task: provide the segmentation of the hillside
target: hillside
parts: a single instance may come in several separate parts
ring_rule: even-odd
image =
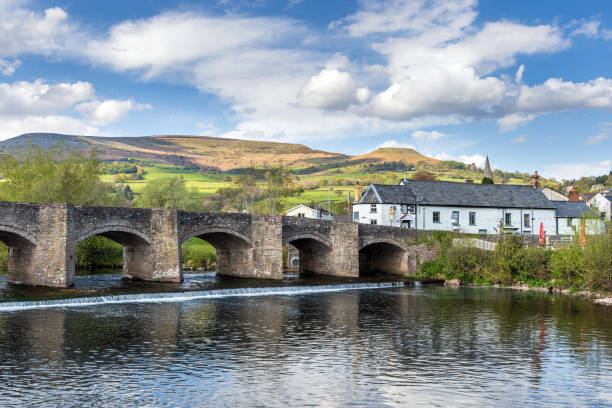
[[[441,161],[425,156],[414,150],[409,148],[379,148],[369,153],[359,156],[355,156],[350,159],[351,161],[370,162],[402,162],[408,164],[414,164],[423,161],[433,164],[439,163]]]
[[[99,151],[103,160],[140,159],[191,168],[206,168],[224,171],[248,166],[252,163],[259,164],[280,161],[291,167],[307,167],[348,160],[351,156],[311,149],[306,146],[298,144],[252,141],[210,137],[169,135],[165,136],[130,137],[97,137],[38,133],[36,134],[26,134],[0,142],[0,152],[12,152],[24,146],[29,142],[33,145],[39,145],[46,149],[58,143],[69,149],[77,148],[87,150],[95,148]]]

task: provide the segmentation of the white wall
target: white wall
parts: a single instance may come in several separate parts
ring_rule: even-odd
[[[555,209],[549,209],[544,210],[518,209],[457,207],[427,206],[419,205],[417,209],[417,228],[428,230],[445,230],[450,231],[455,230],[466,233],[479,233],[480,230],[486,230],[486,234],[494,234],[498,232],[500,220],[504,220],[506,212],[511,214],[511,226],[517,228],[512,230],[516,233],[521,234],[526,234],[539,235],[540,222],[544,222],[544,229],[547,235],[556,234],[556,230]],[[451,217],[453,211],[459,211],[459,226],[453,225],[453,221]],[[469,212],[476,212],[476,220],[475,225],[469,225]],[[530,228],[523,225],[523,214],[529,214],[530,222]],[[433,223],[433,212],[440,212],[440,223]]]
[[[592,198],[592,199],[588,201],[588,204],[596,209],[599,214],[604,213],[607,220],[611,219],[612,207],[611,203],[600,193],[599,193]]]
[[[305,218],[318,218],[318,214],[316,210],[314,210],[307,206],[301,205],[299,206],[295,207],[286,212],[287,217],[288,216],[293,216],[298,217],[301,212],[302,215],[303,213]]]
[[[361,223],[370,224],[372,220],[376,220],[378,225],[383,225],[400,227],[402,219],[400,218],[404,215],[401,211],[401,204],[376,204],[377,208],[377,212],[371,212],[371,204],[355,204],[353,207],[353,221]],[[415,228],[414,215],[410,214],[403,220],[412,220],[411,224],[411,228]],[[394,216],[390,219],[390,208],[395,206]],[[359,219],[354,218],[357,212],[359,215]]]
[[[559,217],[557,220],[558,226],[558,230],[557,234],[562,235],[573,235],[580,230],[580,224],[581,218],[566,218]],[[603,220],[595,219],[586,219],[585,226],[585,230],[586,234],[590,235],[595,234],[600,234],[605,232],[605,223]],[[572,220],[569,226],[568,224],[568,220]]]

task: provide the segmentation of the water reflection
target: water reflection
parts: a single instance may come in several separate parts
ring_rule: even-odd
[[[114,305],[68,309],[33,310],[0,314],[1,405],[46,404],[50,405],[169,406],[301,406],[308,405],[341,406],[352,404],[375,406],[436,405],[606,405],[612,403],[608,386],[612,381],[612,314],[609,309],[574,298],[499,289],[451,289],[440,287],[423,287],[304,295],[217,299],[179,303]]]

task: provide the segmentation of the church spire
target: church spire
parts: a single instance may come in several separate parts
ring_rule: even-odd
[[[488,155],[487,155],[485,164],[484,173],[484,177],[489,178],[492,180],[493,178],[490,166]]]

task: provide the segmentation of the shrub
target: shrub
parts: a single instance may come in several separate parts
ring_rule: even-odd
[[[182,244],[182,256],[184,265],[189,268],[203,268],[207,270],[213,270],[216,265],[216,251],[214,247],[208,243],[198,238],[191,238]]]

